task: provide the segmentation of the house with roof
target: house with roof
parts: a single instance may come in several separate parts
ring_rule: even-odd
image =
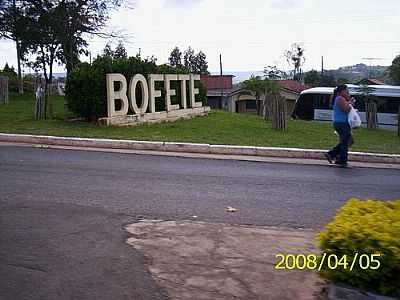
[[[233,85],[233,75],[201,75],[201,80],[207,88],[208,105],[214,109],[221,109],[232,112],[243,113],[256,113],[257,104],[256,103],[256,98],[253,92],[242,88],[238,85]],[[278,85],[279,83],[281,96],[287,100],[288,106],[288,114],[290,115],[294,108],[296,100],[302,91],[310,87],[293,80],[277,80]]]
[[[291,115],[294,109],[295,105],[295,103],[301,92],[312,87],[306,85],[294,80],[277,80],[278,85],[279,83],[280,89],[280,93],[282,97],[286,99],[288,110],[288,114]]]
[[[361,85],[384,85],[386,84],[382,81],[378,79],[371,79],[365,78],[361,80],[356,83],[356,84]]]

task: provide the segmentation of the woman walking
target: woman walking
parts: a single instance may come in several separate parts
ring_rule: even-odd
[[[333,99],[333,126],[339,136],[339,144],[338,144],[328,152],[324,154],[326,158],[331,164],[336,159],[335,163],[341,167],[348,167],[348,152],[349,144],[352,139],[352,135],[351,128],[348,121],[348,114],[352,108],[351,104],[355,102],[350,96],[348,89],[346,85],[340,85],[334,90]],[[337,159],[335,158],[340,157]]]

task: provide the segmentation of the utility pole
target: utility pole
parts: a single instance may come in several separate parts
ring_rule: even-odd
[[[324,74],[324,58],[322,55],[321,60],[321,76],[325,75]]]
[[[220,99],[221,107],[222,109],[223,107],[223,89],[222,85],[223,79],[222,74],[223,76],[222,67],[222,54],[219,55],[220,61],[220,72],[221,92],[220,90],[221,94],[220,98],[221,100]]]

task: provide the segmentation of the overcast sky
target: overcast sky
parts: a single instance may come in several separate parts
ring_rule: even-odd
[[[157,56],[159,64],[166,62],[173,47],[177,46],[182,50],[190,46],[197,51],[202,50],[207,56],[210,71],[219,71],[219,54],[222,54],[224,70],[241,71],[261,70],[268,65],[276,65],[281,69],[290,69],[282,53],[294,42],[301,43],[306,50],[304,70],[321,69],[321,55],[325,57],[325,68],[330,69],[363,62],[369,64],[390,65],[394,57],[400,53],[400,0],[259,0],[239,1],[233,0],[135,0],[134,10],[124,9],[112,13],[108,28],[121,29],[132,36],[125,44],[129,55],[136,55],[140,47],[142,56]],[[16,65],[14,45],[3,40],[0,44],[0,67],[6,62]],[[106,40],[92,39],[90,43],[90,50],[93,56],[97,55],[106,44]],[[380,58],[370,62],[362,58]],[[57,67],[55,71],[62,72],[63,67]],[[89,59],[82,56],[83,61]]]

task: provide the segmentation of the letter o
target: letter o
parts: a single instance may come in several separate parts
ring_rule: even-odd
[[[149,93],[148,86],[146,78],[142,75],[141,74],[137,74],[131,79],[130,84],[129,92],[130,94],[130,104],[131,108],[135,114],[145,114],[147,110],[149,101]],[[136,99],[136,87],[138,83],[140,83],[142,98],[142,103],[140,107],[138,107]]]

